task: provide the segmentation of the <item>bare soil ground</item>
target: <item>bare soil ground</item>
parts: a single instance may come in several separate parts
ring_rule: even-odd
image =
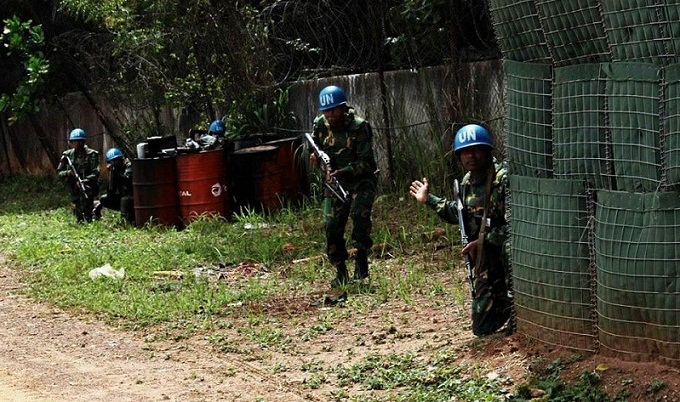
[[[309,366],[315,364],[331,365],[355,362],[372,353],[397,353],[411,349],[426,356],[442,349],[455,352],[462,365],[470,365],[470,374],[505,378],[509,389],[523,380],[532,361],[539,357],[551,359],[571,352],[556,350],[527,340],[518,335],[497,335],[476,340],[469,331],[467,309],[434,307],[424,302],[415,307],[397,304],[380,305],[379,312],[366,314],[357,320],[345,320],[330,331],[311,338],[303,343],[290,345],[286,350],[268,350],[238,334],[239,322],[217,334],[195,331],[189,336],[160,336],[152,330],[126,331],[106,325],[91,315],[66,312],[34,301],[21,294],[22,285],[14,271],[0,262],[0,401],[287,401],[328,401],[338,385],[329,380],[311,388]],[[630,363],[600,356],[589,356],[569,366],[564,376],[577,377],[582,371],[605,367],[600,373],[606,390],[614,393],[625,387],[633,396],[630,400],[651,401],[679,401],[680,377],[676,369],[656,364]],[[301,315],[303,310],[309,313],[311,308],[307,300],[287,300],[287,302],[255,306],[284,317],[312,320],[315,314]],[[231,339],[232,350],[216,348],[207,338],[216,335]],[[656,380],[666,386],[656,393],[650,393],[649,387]],[[365,390],[351,389],[351,395],[360,401]],[[313,307],[319,315],[336,307]]]

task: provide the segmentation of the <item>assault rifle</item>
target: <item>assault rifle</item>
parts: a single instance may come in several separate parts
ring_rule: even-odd
[[[79,189],[82,195],[85,199],[89,198],[87,194],[87,191],[84,180],[81,178],[77,171],[77,170],[71,160],[68,156],[64,156],[74,176]]]
[[[454,181],[454,201],[458,216],[459,225],[459,229],[461,237],[461,243],[463,248],[469,244],[469,240],[465,228],[465,221],[463,213],[464,206],[463,205],[460,194],[459,182],[456,178]],[[468,254],[464,254],[465,267],[466,273],[470,286],[471,297],[474,299],[476,295],[472,262]]]
[[[330,177],[330,180],[328,179],[331,168],[330,158],[328,154],[321,150],[315,143],[313,138],[309,133],[305,133],[305,136],[318,160],[321,171],[325,173],[326,177],[324,180],[324,186],[337,198],[343,203],[348,202],[349,194],[343,187],[336,177]]]

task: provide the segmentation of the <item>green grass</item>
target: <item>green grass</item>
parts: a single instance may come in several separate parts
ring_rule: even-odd
[[[289,301],[326,289],[333,273],[323,258],[325,248],[319,203],[309,201],[300,209],[285,209],[272,215],[240,214],[229,220],[202,217],[181,231],[159,227],[136,228],[122,223],[117,212],[105,210],[103,219],[91,224],[77,224],[69,209],[65,190],[54,179],[20,177],[0,178],[0,251],[27,285],[27,294],[65,309],[95,315],[111,324],[137,330],[152,327],[153,338],[179,340],[199,335],[220,351],[251,356],[255,347],[259,353],[279,353],[304,350],[306,343],[337,331],[338,324],[349,319],[359,326],[368,314],[379,313],[384,321],[371,341],[380,344],[380,336],[397,339],[420,335],[400,332],[410,323],[380,312],[387,303],[411,306],[426,298],[436,307],[445,295],[462,307],[469,296],[466,283],[439,280],[453,269],[451,261],[459,261],[457,227],[441,223],[433,213],[400,193],[379,196],[374,208],[374,242],[388,245],[383,255],[372,255],[370,286],[350,285],[347,290],[352,294],[344,308],[292,313],[270,314],[261,309],[242,306],[285,306]],[[495,401],[510,392],[498,381],[465,374],[453,355],[443,353],[428,358],[407,354],[371,355],[354,364],[326,367],[314,360],[302,368],[310,374],[305,385],[314,390],[336,383],[341,386],[328,392],[332,400],[417,401],[463,400],[468,401]],[[123,280],[104,278],[91,280],[89,271],[107,264],[126,272]],[[538,373],[533,386],[558,392],[571,389],[557,383],[552,372]],[[219,280],[215,272],[237,273],[242,266],[253,267],[254,273]],[[351,387],[381,392],[361,399],[347,391]],[[445,235],[436,241],[428,237],[436,228],[445,228]],[[590,378],[578,389],[596,390]],[[180,272],[181,278],[158,275],[167,271]],[[272,372],[286,371],[285,364],[271,367]],[[312,257],[308,262],[295,264],[291,261]],[[521,388],[513,400],[524,400]],[[355,345],[365,345],[366,339],[356,338]],[[238,318],[242,324],[236,328],[233,323]],[[323,351],[333,350],[332,342]]]
[[[31,179],[19,177],[2,181],[0,215],[0,248],[26,276],[32,295],[62,307],[91,311],[111,320],[122,320],[136,327],[193,318],[198,310],[206,316],[223,314],[230,304],[256,301],[277,295],[306,292],[331,278],[333,274],[322,259],[295,265],[289,264],[292,260],[323,255],[324,243],[320,207],[312,202],[297,210],[287,209],[267,217],[255,214],[234,216],[231,222],[214,218],[201,218],[181,231],[159,227],[137,228],[122,224],[116,211],[105,210],[103,220],[86,225],[76,224],[60,185],[49,179]],[[426,231],[438,224],[436,217],[424,210],[391,196],[383,196],[376,205],[376,229],[373,238],[404,254],[415,253],[424,245],[420,234],[406,229],[412,226],[409,222],[419,222]],[[372,292],[379,299],[386,300],[394,294],[408,302],[411,292],[422,286],[437,287],[436,283],[423,284],[428,278],[411,266],[407,277],[400,277],[398,273],[388,273],[387,278],[376,274]],[[212,281],[209,276],[196,276],[195,272],[229,268],[248,262],[256,264],[262,272],[246,280],[231,282]],[[121,281],[110,279],[90,280],[88,271],[106,264],[125,271],[125,279]],[[380,213],[392,214],[396,205],[409,210],[402,224],[398,221],[381,223]],[[182,281],[156,277],[158,271],[178,271],[184,273]],[[392,232],[402,233],[398,237],[392,236]],[[285,250],[284,245],[296,246]]]
[[[611,397],[600,388],[600,376],[594,371],[584,370],[575,382],[568,384],[560,376],[562,370],[568,365],[580,359],[580,355],[576,354],[565,360],[558,359],[550,362],[541,359],[535,360],[532,364],[531,369],[534,375],[528,382],[518,385],[514,396],[509,400],[518,401],[541,400],[559,402],[571,402],[575,401],[592,402],[623,402],[628,400],[628,395],[626,391],[622,391]],[[540,399],[535,396],[535,390],[542,390]]]
[[[383,355],[377,354],[370,355],[357,364],[338,367],[334,372],[340,384],[344,386],[355,384],[365,390],[383,390],[388,391],[387,395],[371,400],[380,401],[404,401],[433,402],[453,400],[478,401],[502,401],[509,390],[504,389],[501,382],[490,381],[485,378],[465,376],[457,365],[455,355],[441,354],[431,359],[425,360],[420,359],[412,353]],[[399,389],[398,393],[389,391]]]

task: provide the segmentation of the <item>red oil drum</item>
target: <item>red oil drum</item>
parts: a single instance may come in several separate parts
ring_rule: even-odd
[[[281,209],[281,196],[282,192],[280,168],[278,162],[278,147],[270,145],[259,146],[241,149],[231,154],[231,173],[233,186],[231,192],[237,209],[247,208],[258,211],[269,212]]]
[[[227,170],[224,150],[220,149],[193,153],[181,154],[176,157],[177,175],[177,185],[180,214],[184,223],[188,224],[194,220],[200,215],[205,214],[223,216],[227,215]]]
[[[138,228],[148,223],[158,224],[164,226],[179,226],[181,222],[179,214],[177,191],[177,174],[175,158],[151,158],[147,159],[134,159],[133,164],[133,192],[135,216],[135,222]]]
[[[299,136],[266,142],[264,145],[278,146],[278,162],[280,170],[282,189],[283,201],[298,206],[307,192],[305,166],[304,162],[301,158],[301,148],[302,140]]]

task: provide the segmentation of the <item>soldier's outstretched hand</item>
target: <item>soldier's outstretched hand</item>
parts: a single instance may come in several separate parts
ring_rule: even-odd
[[[409,194],[415,198],[417,202],[422,203],[426,202],[428,198],[429,192],[429,184],[427,178],[423,178],[422,181],[418,180],[413,181],[410,186],[409,190]]]

